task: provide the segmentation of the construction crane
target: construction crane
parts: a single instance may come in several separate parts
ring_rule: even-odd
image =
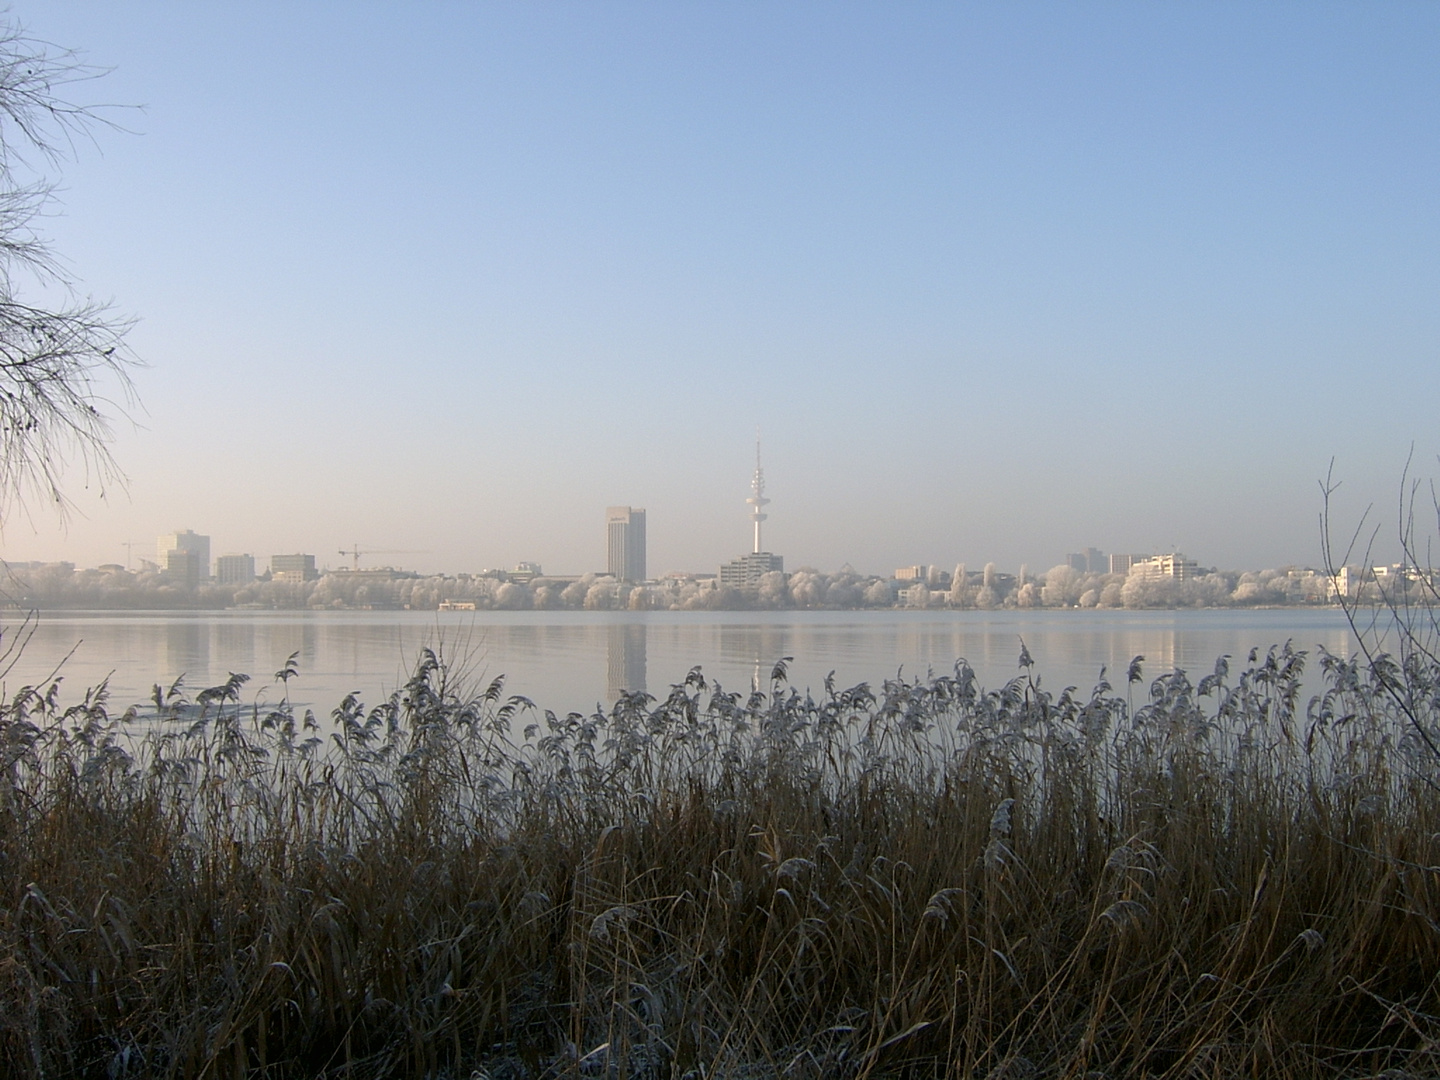
[[[360,555],[406,554],[423,554],[428,552],[417,550],[391,549],[360,549],[357,543],[352,545],[352,549],[340,549],[338,554],[352,557],[352,571],[358,571],[358,566]]]

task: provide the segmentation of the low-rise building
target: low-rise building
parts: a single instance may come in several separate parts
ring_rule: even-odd
[[[1177,580],[1189,580],[1198,574],[1198,564],[1193,560],[1188,559],[1181,553],[1174,553],[1153,555],[1130,565],[1129,574],[1149,578],[1171,578]]]
[[[758,586],[761,576],[767,573],[777,571],[783,573],[783,557],[767,552],[753,552],[721,565],[719,572],[720,584],[741,588]]]
[[[298,554],[272,555],[270,562],[271,576],[272,581],[297,584],[318,579],[315,555]]]

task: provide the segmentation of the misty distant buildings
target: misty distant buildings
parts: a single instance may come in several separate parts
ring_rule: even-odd
[[[1190,580],[1198,573],[1198,564],[1178,552],[1165,554],[1133,553],[1117,553],[1108,555],[1094,548],[1088,548],[1082,553],[1067,554],[1066,564],[1072,569],[1082,573],[1111,574],[1152,578],[1171,578],[1177,580]]]
[[[210,576],[210,537],[188,529],[157,537],[157,563],[168,575],[193,587]]]
[[[245,585],[255,580],[255,565],[253,555],[248,554],[226,554],[218,556],[215,563],[216,582],[220,585]]]
[[[613,506],[606,509],[607,559],[608,573],[619,581],[642,582],[646,579],[646,513],[644,509],[627,506]]]
[[[891,578],[898,582],[907,582],[923,584],[930,588],[947,587],[950,583],[951,575],[936,565],[915,565],[896,568]]]
[[[952,581],[952,575],[938,566],[917,564],[909,566],[896,568],[892,575],[892,580],[898,583],[908,583],[912,585],[922,585],[929,589],[948,589]]]
[[[299,584],[318,579],[319,576],[316,569],[316,559],[313,554],[272,555],[270,562],[271,577],[273,581]]]
[[[1067,556],[1067,564],[1073,569],[1082,573],[1104,573],[1109,572],[1106,554],[1095,548],[1090,547],[1081,553],[1072,553]]]
[[[210,551],[211,538],[188,529],[160,536],[157,540],[157,559],[159,568],[171,583],[193,589],[200,584],[211,580]],[[224,586],[245,586],[257,579],[254,555],[247,553],[228,553],[217,557],[214,566],[214,583]],[[270,560],[271,580],[299,583],[315,581],[319,578],[314,554],[273,555]]]
[[[200,556],[193,551],[182,548],[173,548],[166,553],[163,568],[166,577],[172,582],[192,589],[198,586],[202,578]]]
[[[1133,566],[1151,558],[1148,554],[1142,553],[1138,554],[1111,554],[1108,561],[1109,565],[1109,572],[1113,574],[1128,574]]]

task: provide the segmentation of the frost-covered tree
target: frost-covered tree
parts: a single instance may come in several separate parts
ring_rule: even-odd
[[[1044,585],[1041,591],[1042,602],[1047,606],[1070,606],[1078,600],[1082,575],[1068,564],[1060,564],[1047,571],[1044,576]]]
[[[493,603],[495,607],[504,610],[519,610],[529,606],[530,596],[528,590],[519,584],[512,582],[505,582],[496,589]]]
[[[870,606],[893,606],[895,598],[894,594],[888,582],[881,580],[876,580],[867,587],[863,594],[864,602]]]
[[[810,568],[803,568],[791,575],[789,586],[791,601],[796,607],[813,608],[826,604],[830,583],[826,576],[818,571]]]
[[[951,606],[959,608],[965,606],[967,598],[966,586],[967,571],[964,563],[960,563],[955,566],[948,596],[948,600]]]
[[[611,610],[619,606],[618,584],[612,579],[606,578],[593,582],[585,592],[583,605],[586,610]]]
[[[850,575],[841,575],[831,580],[825,593],[825,601],[828,606],[842,608],[851,608],[859,606],[863,601],[864,585],[852,574]]]
[[[731,610],[742,606],[743,595],[739,590],[732,586],[722,584],[703,592],[702,597],[703,604],[713,610]]]
[[[784,573],[777,571],[770,571],[760,576],[757,594],[757,604],[764,608],[782,608],[789,605],[789,594]]]
[[[566,607],[577,608],[582,607],[589,590],[596,580],[596,574],[588,573],[568,585],[560,593],[560,599]]]
[[[1179,582],[1173,578],[1140,574],[1130,574],[1121,589],[1121,601],[1126,608],[1174,607],[1180,600]]]

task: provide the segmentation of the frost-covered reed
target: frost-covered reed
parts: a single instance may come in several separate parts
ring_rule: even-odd
[[[633,693],[598,715],[552,716],[492,686],[472,694],[428,651],[405,687],[373,710],[348,697],[326,720],[242,703],[242,677],[196,695],[157,691],[154,718],[111,717],[103,689],[66,708],[52,687],[21,691],[0,715],[0,1074],[17,1077],[1026,1077],[1401,1076],[1440,1072],[1440,812],[1436,761],[1416,726],[1434,722],[1436,672],[1417,666],[1377,671],[1322,653],[1324,694],[1300,701],[1301,654],[1285,646],[1194,682],[1179,672],[1086,694],[1052,693],[1029,673],[987,693],[962,661],[953,674],[810,694],[789,687],[782,662],[763,692],[729,694],[695,671],[663,700]],[[1412,717],[1393,707],[1396,679],[1411,686]]]

